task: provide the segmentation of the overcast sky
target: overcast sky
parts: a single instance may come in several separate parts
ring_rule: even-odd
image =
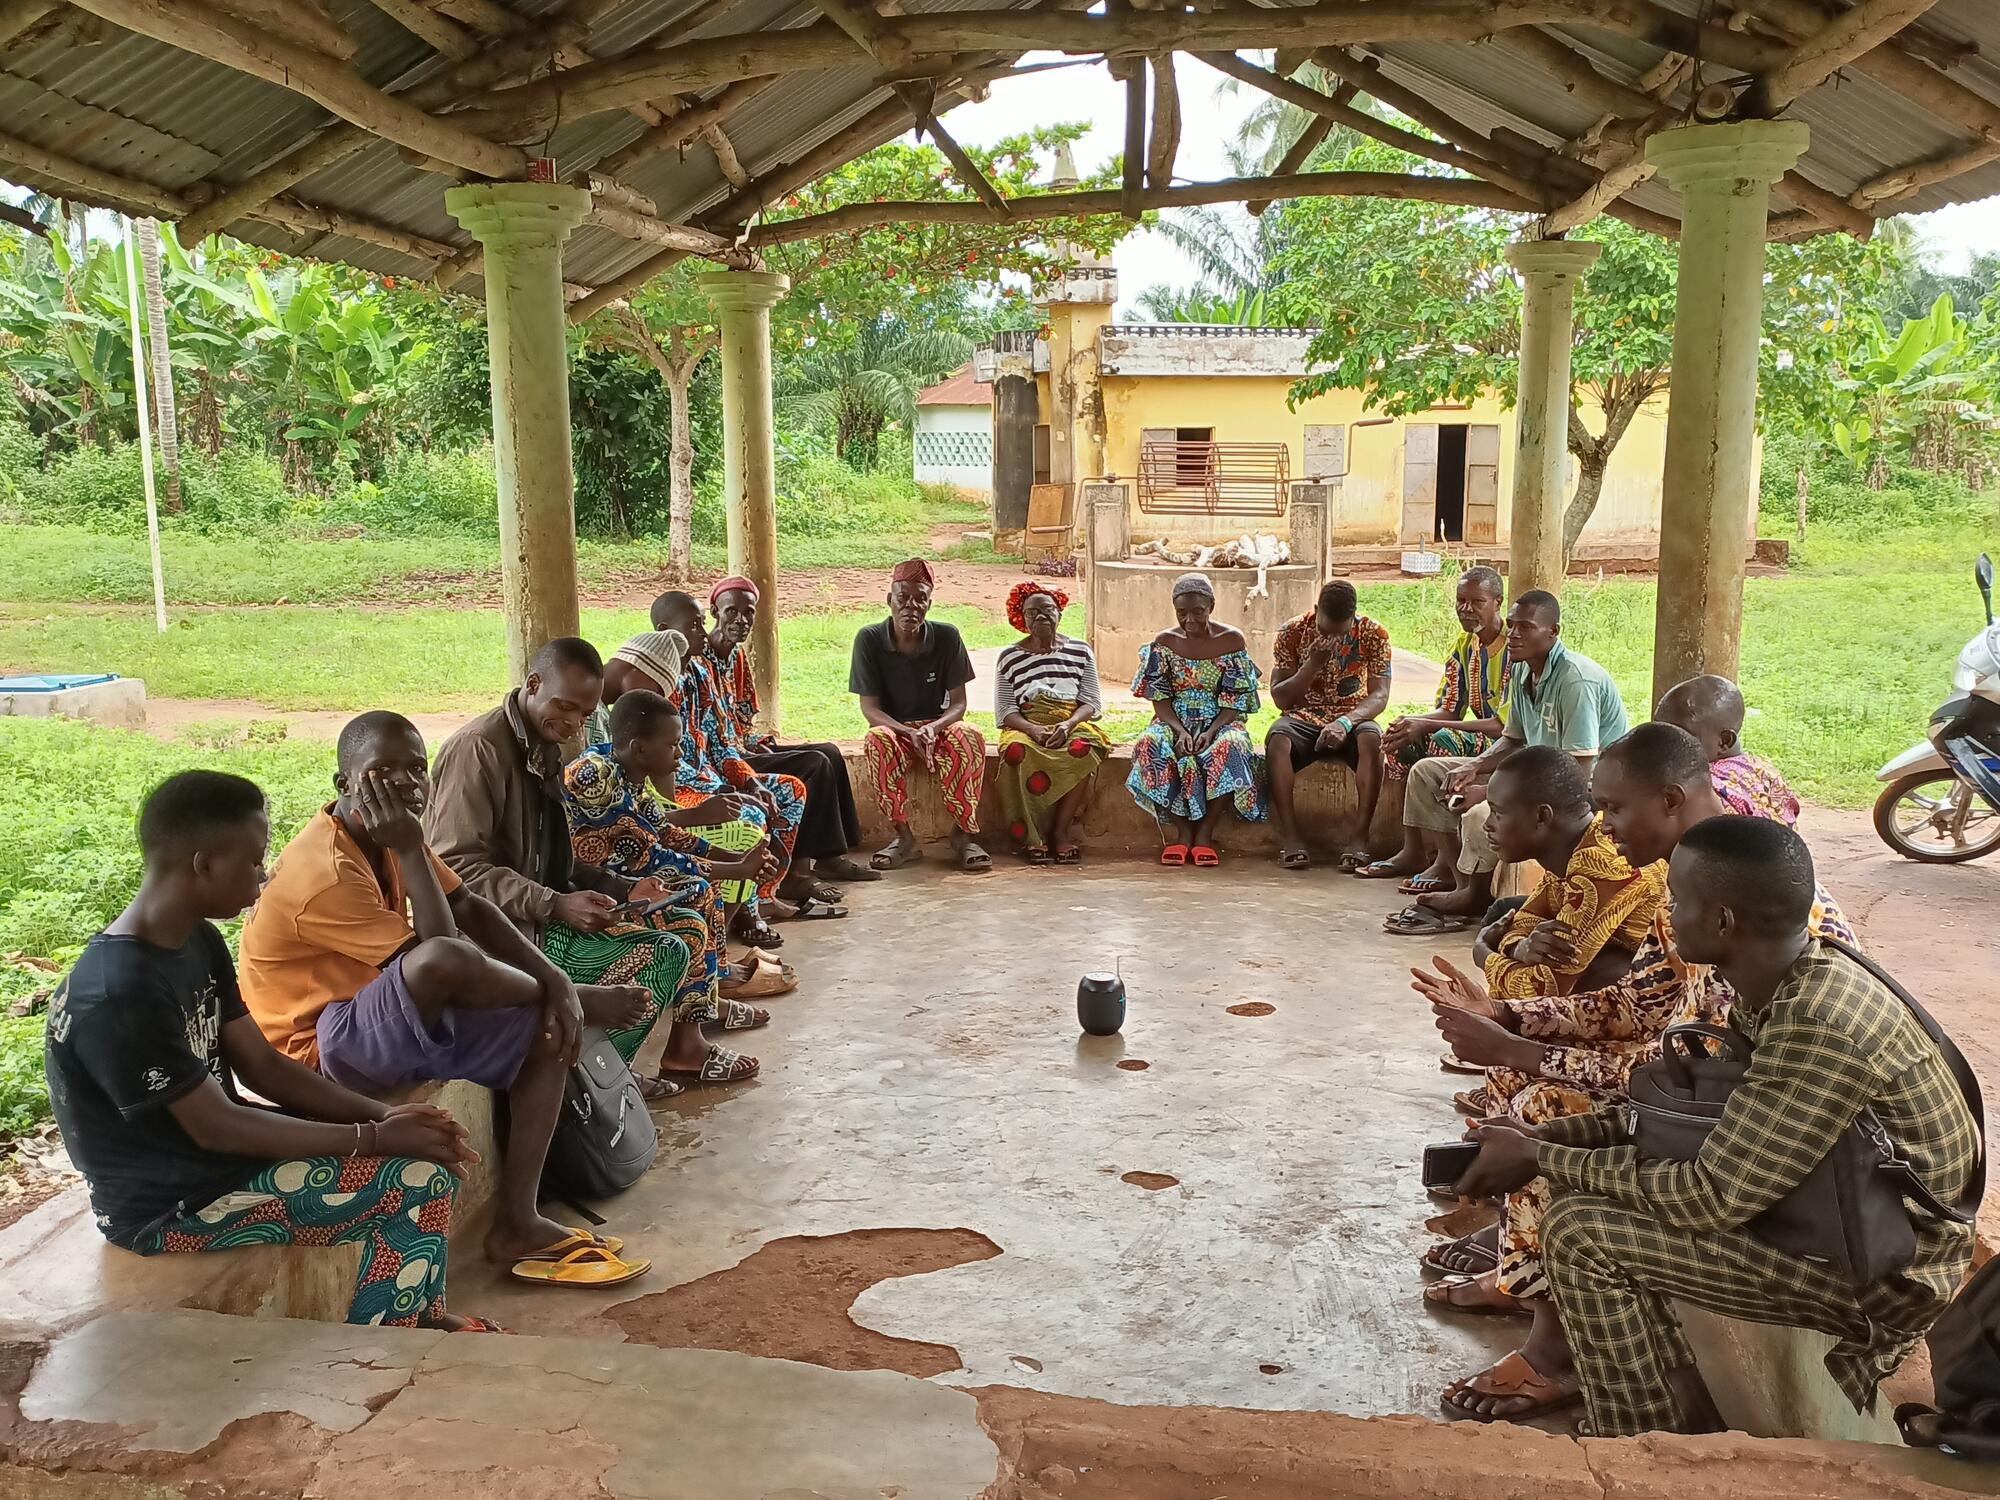
[[[1087,123],[1091,128],[1075,149],[1079,171],[1087,173],[1117,157],[1123,146],[1124,89],[1095,63],[998,81],[985,102],[964,104],[945,117],[954,135],[968,144],[986,145],[1031,126],[1068,122]],[[1232,96],[1217,89],[1233,81],[1183,54],[1175,59],[1185,122],[1175,175],[1184,180],[1210,180],[1230,175],[1225,150],[1259,96],[1242,86]],[[1961,269],[1975,249],[2000,246],[2000,197],[1915,217],[1914,221],[1936,260],[1946,269]],[[1196,267],[1159,233],[1143,229],[1122,241],[1113,252],[1121,286],[1121,314],[1129,312],[1131,299],[1155,283],[1188,284],[1197,279]],[[1062,61],[1057,54],[1030,54],[1026,62]]]

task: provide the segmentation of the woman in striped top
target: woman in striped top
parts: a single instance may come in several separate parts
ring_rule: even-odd
[[[1000,654],[995,675],[995,719],[1000,732],[999,797],[1010,835],[1021,844],[1029,864],[1080,864],[1080,853],[1071,832],[1075,818],[1087,801],[1098,769],[1111,743],[1097,723],[1101,708],[1096,662],[1088,644],[1057,633],[1067,595],[1033,579],[1015,586],[1007,601],[1008,619],[1024,638]]]

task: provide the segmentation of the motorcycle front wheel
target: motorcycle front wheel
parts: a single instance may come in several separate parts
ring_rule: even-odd
[[[1976,859],[2000,847],[2000,814],[1949,770],[1934,768],[1911,772],[1886,786],[1874,806],[1873,820],[1876,831],[1889,846],[1910,859],[1930,863],[1956,863]]]

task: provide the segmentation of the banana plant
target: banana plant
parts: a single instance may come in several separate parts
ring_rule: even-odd
[[[1993,444],[1995,367],[1976,345],[1968,321],[1957,314],[1948,292],[1922,317],[1906,320],[1893,335],[1878,313],[1863,319],[1858,344],[1841,363],[1843,373],[1834,380],[1835,410],[1830,430],[1834,445],[1876,490],[1884,486],[1892,457],[1904,457],[1917,467],[1939,472],[1955,469],[1987,451]]]

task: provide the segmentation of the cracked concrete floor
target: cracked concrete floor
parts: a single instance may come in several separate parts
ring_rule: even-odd
[[[806,980],[751,1044],[765,1070],[751,1086],[692,1095],[660,1109],[663,1156],[644,1183],[599,1210],[657,1269],[622,1302],[510,1286],[483,1267],[454,1268],[453,1302],[525,1331],[647,1338],[650,1301],[699,1277],[719,1303],[715,1330],[704,1331],[698,1303],[675,1311],[672,1342],[727,1342],[743,1307],[817,1300],[881,1335],[956,1350],[962,1367],[936,1378],[959,1385],[1010,1384],[1110,1401],[1378,1413],[1433,1413],[1441,1385],[1510,1348],[1518,1323],[1427,1314],[1415,1265],[1434,1207],[1416,1184],[1421,1146],[1458,1133],[1435,1033],[1404,972],[1424,954],[1379,933],[1394,892],[1321,870],[1300,878],[1259,864],[1177,873],[1126,861],[1062,873],[1004,865],[984,879],[946,873],[937,862],[854,892],[849,920],[788,926],[786,951]],[[765,1274],[750,1258],[770,1241],[894,1228],[973,1231],[1001,1254],[906,1276],[889,1266],[855,1298],[849,1279]],[[1122,963],[1132,1001],[1121,1037],[1081,1038],[1073,1009],[1078,975]]]

